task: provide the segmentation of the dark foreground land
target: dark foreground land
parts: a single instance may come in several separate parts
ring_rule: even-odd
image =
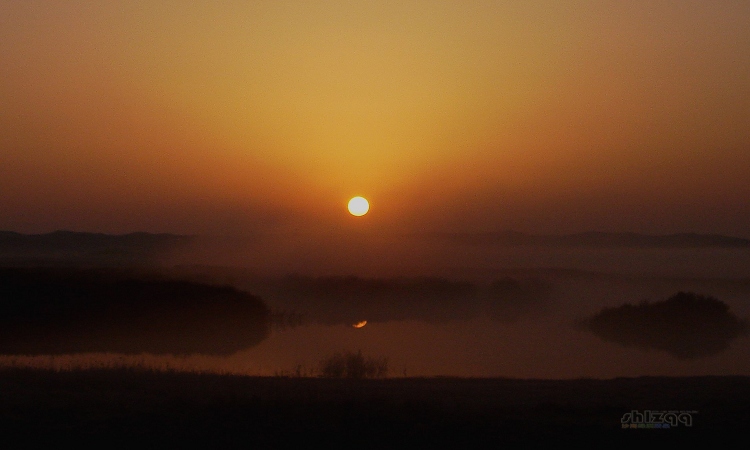
[[[62,372],[27,369],[1,369],[0,374],[0,434],[4,448],[73,443],[80,447],[88,444],[170,446],[195,443],[206,447],[285,448],[293,446],[339,448],[346,446],[358,448],[499,448],[505,444],[556,443],[604,443],[617,447],[638,443],[720,444],[739,438],[743,442],[750,427],[750,377],[628,378],[608,380],[555,380],[408,378],[373,380],[249,377],[190,373],[154,372],[136,369],[103,369]],[[621,422],[627,413],[637,421],[643,413],[644,429],[623,429]],[[648,419],[646,411],[675,413]],[[659,427],[678,418],[680,422],[670,428]]]

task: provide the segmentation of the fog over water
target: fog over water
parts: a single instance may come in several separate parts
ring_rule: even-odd
[[[491,376],[537,378],[611,377],[649,375],[750,375],[750,340],[745,332],[726,338],[727,348],[684,359],[659,348],[659,342],[639,347],[607,341],[579,324],[608,308],[663,301],[679,292],[692,292],[717,299],[726,309],[728,319],[742,322],[750,316],[750,251],[745,248],[597,248],[506,246],[472,246],[448,242],[434,243],[412,238],[365,239],[361,236],[331,237],[328,243],[266,239],[232,243],[225,239],[205,240],[175,252],[162,253],[160,266],[150,266],[167,279],[175,278],[203,284],[227,285],[261,298],[271,313],[259,343],[228,354],[204,348],[199,352],[184,351],[180,356],[139,352],[111,353],[83,345],[76,354],[7,354],[0,359],[5,364],[69,367],[81,366],[134,365],[266,375],[318,375],[321,360],[339,351],[362,351],[363,355],[387,358],[391,376]],[[710,338],[722,331],[708,327],[701,335]],[[689,339],[693,334],[666,336],[671,340]],[[199,335],[203,327],[194,320],[190,324]],[[175,330],[177,319],[173,317],[167,330]],[[366,319],[367,323],[362,329],[351,326]],[[632,334],[648,333],[635,325]]]

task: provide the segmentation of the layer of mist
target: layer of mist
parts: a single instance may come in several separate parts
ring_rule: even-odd
[[[333,352],[349,351],[388,357],[395,374],[430,375],[542,377],[601,377],[650,374],[669,375],[750,374],[747,334],[725,335],[715,332],[686,333],[697,316],[676,313],[666,320],[675,326],[663,328],[659,337],[637,345],[626,344],[641,321],[620,317],[622,333],[613,339],[576,325],[609,309],[672,296],[677,292],[694,292],[721,300],[741,322],[750,315],[750,253],[737,242],[700,235],[675,235],[668,239],[684,242],[676,247],[660,244],[649,247],[552,245],[476,245],[444,238],[372,235],[367,233],[230,237],[209,239],[140,233],[118,236],[62,232],[29,236],[9,233],[0,249],[2,319],[0,323],[0,353],[4,364],[19,360],[35,366],[137,363],[142,356],[147,365],[270,375],[314,367]],[[642,239],[641,235],[584,234],[584,239]],[[66,355],[53,363],[44,358],[50,355]],[[366,321],[362,329],[351,326]]]

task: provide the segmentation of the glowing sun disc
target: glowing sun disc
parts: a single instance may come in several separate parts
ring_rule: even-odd
[[[351,199],[348,204],[348,209],[350,213],[355,216],[362,216],[366,214],[369,209],[369,205],[368,201],[364,198],[358,196]]]
[[[368,321],[364,320],[352,325],[355,328],[360,328],[364,327],[367,323],[367,322]]]

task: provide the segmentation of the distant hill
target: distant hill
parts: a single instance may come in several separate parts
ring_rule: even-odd
[[[193,238],[189,236],[170,234],[156,234],[141,232],[118,235],[96,233],[61,231],[43,234],[24,234],[7,231],[0,231],[0,261],[18,263],[59,262],[74,262],[104,264],[114,264],[152,261],[164,252],[175,249],[190,242]]]
[[[735,248],[750,248],[750,240],[742,238],[713,234],[682,233],[666,235],[652,235],[633,233],[588,232],[562,235],[536,235],[510,231],[503,232],[475,233],[440,233],[432,236],[440,239],[468,245],[517,246],[579,247],[598,248],[699,248],[712,247]]]

